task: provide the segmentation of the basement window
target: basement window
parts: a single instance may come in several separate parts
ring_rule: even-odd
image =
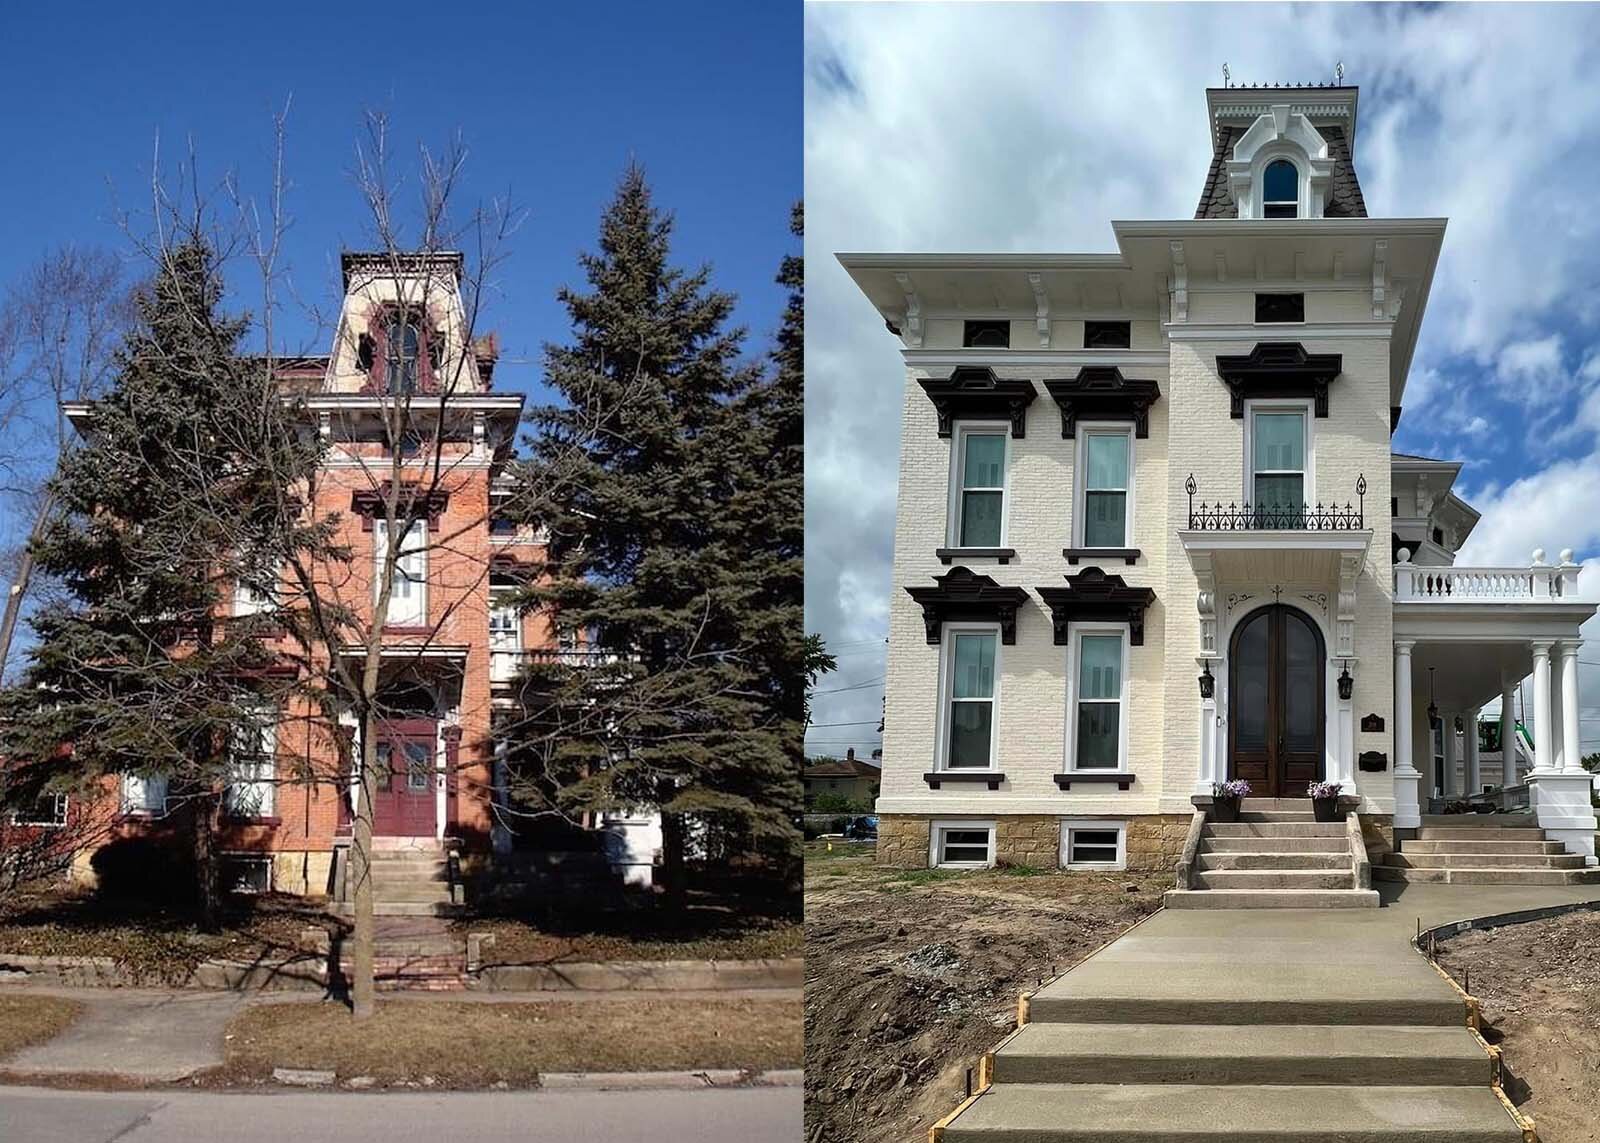
[[[1125,867],[1125,824],[1121,822],[1067,820],[1062,822],[1061,864],[1067,869],[1121,869]]]
[[[1009,348],[1010,324],[1008,320],[968,320],[964,322],[963,346],[970,348]]]
[[[1131,321],[1086,321],[1084,329],[1084,349],[1128,349],[1131,345]]]
[[[271,859],[263,856],[250,855],[224,856],[222,864],[222,883],[230,893],[252,895],[271,892]]]
[[[1303,323],[1305,319],[1304,300],[1304,293],[1267,294],[1257,293],[1255,297],[1255,323]]]
[[[991,866],[994,860],[994,823],[978,821],[934,822],[931,828],[931,865],[942,868],[981,868]]]
[[[26,806],[12,811],[10,818],[12,825],[46,828],[57,828],[65,826],[67,811],[67,794],[44,794]]]

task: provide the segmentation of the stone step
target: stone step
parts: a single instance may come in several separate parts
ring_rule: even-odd
[[[1348,888],[1336,889],[1231,889],[1167,890],[1163,899],[1165,907],[1176,909],[1293,908],[1310,909],[1379,907],[1377,891]]]
[[[1289,1140],[1353,1143],[1521,1143],[1522,1132],[1488,1086],[1392,1086],[1352,1088],[1337,1085],[1245,1086],[1038,1083],[993,1085],[944,1128],[943,1143],[1088,1143],[1225,1140],[1231,1143],[1284,1143]]]
[[[1479,884],[1568,885],[1600,883],[1600,868],[1568,869],[1512,868],[1407,868],[1376,864],[1371,871],[1374,880],[1415,883]]]
[[[1209,836],[1221,838],[1256,837],[1295,838],[1332,837],[1343,838],[1346,834],[1346,826],[1343,822],[1321,823],[1311,821],[1297,822],[1262,822],[1208,823],[1205,828]]]
[[[1202,835],[1199,852],[1233,852],[1244,851],[1262,853],[1348,853],[1350,844],[1343,835],[1336,837],[1265,837],[1255,836],[1219,837]]]
[[[1421,827],[1468,828],[1537,828],[1536,814],[1528,813],[1508,814],[1422,814],[1420,822]]]
[[[1399,844],[1400,851],[1410,853],[1558,854],[1565,852],[1564,846],[1559,842],[1540,840],[1418,840],[1404,839]]]
[[[396,888],[429,890],[447,894],[451,884],[446,877],[426,874],[398,874],[384,871],[374,875],[374,885],[377,890]]]
[[[1030,1023],[1121,1025],[1277,1026],[1332,1025],[1466,1027],[1466,1004],[1419,959],[1399,966],[1403,971],[1394,976],[1375,972],[1367,965],[1332,966],[1262,960],[1252,963],[1152,963],[1146,972],[1141,964],[1097,967],[1093,959],[1031,994]],[[1191,897],[1217,897],[1217,892],[1197,891]]]
[[[1078,1024],[1037,1022],[1026,1025],[994,1055],[996,1083],[1067,1083],[1112,1076],[1127,1084],[1201,1083],[1235,1085],[1289,1084],[1414,1085],[1487,1085],[1493,1080],[1490,1059],[1466,1027],[1341,1025],[1266,1025]]]
[[[1351,857],[1345,847],[1337,851],[1321,852],[1281,852],[1244,850],[1215,852],[1202,851],[1197,856],[1198,868],[1203,871],[1222,870],[1336,869],[1343,870],[1347,876],[1351,874]]]
[[[1384,854],[1381,862],[1385,865],[1407,868],[1537,868],[1563,869],[1584,868],[1584,856],[1577,854],[1538,854],[1506,853],[1492,854],[1444,852],[1420,853],[1405,852]]]
[[[1302,812],[1294,811],[1249,811],[1241,810],[1239,817],[1240,822],[1314,822],[1314,815],[1309,811]]]
[[[1426,841],[1460,840],[1471,841],[1521,841],[1544,840],[1543,831],[1536,828],[1487,826],[1477,827],[1453,826],[1449,827],[1423,826],[1417,830],[1417,838]]]
[[[1343,870],[1282,868],[1270,869],[1238,869],[1200,872],[1194,876],[1202,888],[1214,890],[1262,890],[1353,889],[1353,871],[1347,867]]]
[[[405,917],[437,916],[444,917],[460,915],[466,912],[465,904],[443,902],[393,902],[374,900],[374,916]],[[354,902],[335,902],[329,907],[336,915],[353,917],[355,913]]]

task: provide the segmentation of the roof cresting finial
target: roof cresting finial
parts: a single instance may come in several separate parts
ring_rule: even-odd
[[[1222,70],[1225,88],[1231,86],[1231,81],[1230,72],[1228,64],[1225,61],[1222,66]]]
[[[1342,85],[1344,73],[1344,66],[1342,61],[1337,61],[1334,71],[1336,85]]]

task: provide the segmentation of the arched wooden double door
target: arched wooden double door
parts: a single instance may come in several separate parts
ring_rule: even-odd
[[[1325,643],[1315,623],[1303,612],[1281,603],[1251,611],[1235,628],[1229,648],[1229,776],[1248,780],[1256,797],[1305,797],[1307,785],[1322,778],[1325,741]]]

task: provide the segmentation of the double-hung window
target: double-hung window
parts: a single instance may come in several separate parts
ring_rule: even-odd
[[[1004,429],[976,429],[962,428],[957,439],[957,458],[954,545],[964,548],[996,548],[1002,545],[1004,510],[1004,494],[1007,438]]]
[[[1293,163],[1281,159],[1272,162],[1266,166],[1262,178],[1263,218],[1297,218],[1299,209],[1299,172]]]
[[[948,636],[945,769],[993,769],[995,765],[996,662],[999,631],[953,628]]]
[[[418,520],[404,534],[395,563],[395,569],[385,625],[405,627],[427,626],[427,527],[424,521]],[[383,570],[388,548],[389,526],[386,520],[376,519],[373,528],[375,557],[374,600],[381,591]]]
[[[1088,430],[1080,432],[1082,497],[1079,508],[1081,546],[1085,548],[1128,548],[1132,431],[1119,428],[1108,430]]]
[[[1092,627],[1074,631],[1070,651],[1074,655],[1072,729],[1073,756],[1068,770],[1096,770],[1119,771],[1124,768],[1124,658],[1126,639],[1124,631]]]
[[[123,806],[125,812],[161,816],[165,814],[168,789],[167,777],[163,775],[150,775],[144,776],[129,774],[123,777],[122,784]]]
[[[1307,483],[1307,446],[1306,435],[1307,413],[1304,409],[1251,409],[1251,450],[1252,494],[1258,527],[1269,529],[1298,529],[1304,527]]]
[[[231,816],[243,818],[265,818],[274,816],[275,755],[276,739],[275,712],[268,706],[255,711],[249,720],[235,728],[231,741],[230,778],[225,790],[225,806]]]

